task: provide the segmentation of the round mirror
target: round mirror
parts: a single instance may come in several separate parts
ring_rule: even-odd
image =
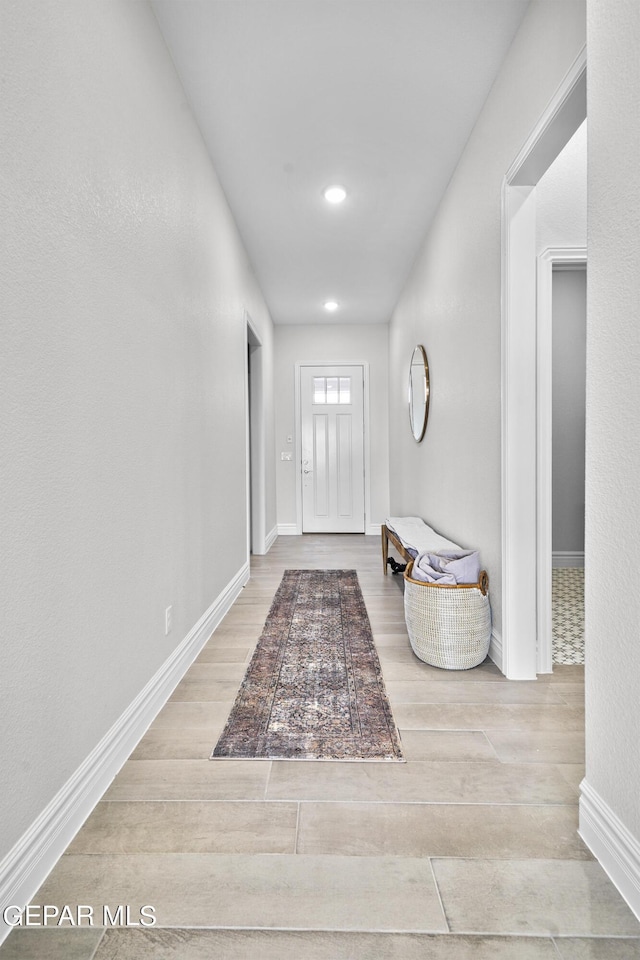
[[[410,424],[413,437],[418,442],[422,441],[426,428],[428,415],[430,394],[429,371],[426,353],[422,345],[417,345],[413,352],[410,365],[408,395]]]

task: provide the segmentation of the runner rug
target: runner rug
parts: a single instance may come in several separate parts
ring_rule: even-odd
[[[385,691],[379,661],[374,645],[369,621],[355,570],[287,570],[276,594],[258,644],[224,730],[210,759],[273,759],[403,761],[400,740]]]

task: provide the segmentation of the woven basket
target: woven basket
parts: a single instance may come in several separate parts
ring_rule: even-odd
[[[478,584],[448,585],[428,583],[411,578],[413,562],[410,562],[404,574],[404,598],[405,616],[410,643],[415,654],[424,662],[441,668],[457,670],[469,669],[481,663],[487,656],[491,634],[491,613],[488,592],[488,576],[485,570],[480,573]]]

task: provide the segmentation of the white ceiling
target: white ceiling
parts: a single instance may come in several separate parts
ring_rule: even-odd
[[[237,223],[275,323],[387,323],[427,229],[526,8],[528,0],[154,0],[152,4]],[[344,184],[348,198],[339,208],[326,204],[321,191],[331,183]],[[322,307],[326,299],[337,299],[341,308],[331,316]]]

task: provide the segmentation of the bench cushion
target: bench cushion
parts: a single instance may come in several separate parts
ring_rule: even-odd
[[[415,558],[419,553],[428,552],[436,553],[445,550],[453,550],[458,551],[463,548],[438,534],[419,517],[389,517],[386,521],[386,525],[402,544],[409,554]]]

